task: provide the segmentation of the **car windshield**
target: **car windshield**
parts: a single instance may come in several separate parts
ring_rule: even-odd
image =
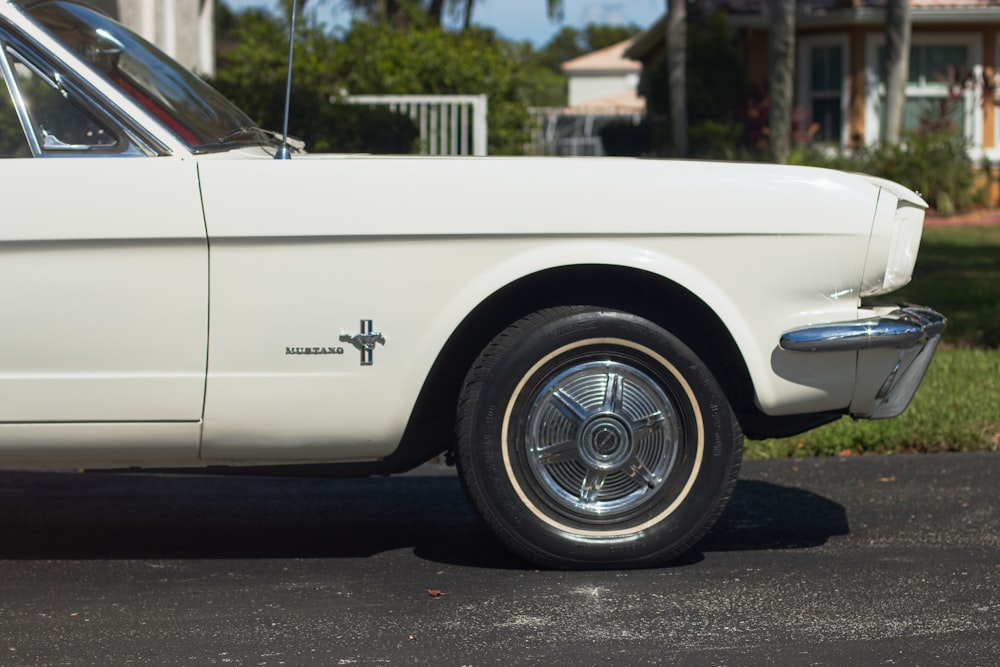
[[[145,40],[99,12],[68,2],[54,0],[27,5],[25,11],[69,49],[77,54],[110,82],[158,119],[191,149],[197,152],[225,149],[240,145],[279,144],[272,135],[258,128],[248,116],[205,82]]]

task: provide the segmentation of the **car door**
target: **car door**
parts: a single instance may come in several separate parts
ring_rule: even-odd
[[[50,61],[0,31],[2,80],[0,88],[0,317],[0,425],[23,424],[197,422],[202,418],[207,347],[208,271],[207,241],[194,161],[156,155],[126,121],[103,108],[81,87],[74,88]]]

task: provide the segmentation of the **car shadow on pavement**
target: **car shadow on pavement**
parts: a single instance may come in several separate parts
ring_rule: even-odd
[[[525,569],[529,566],[506,552],[473,512],[455,475],[414,476],[337,480],[131,474],[0,472],[0,559],[37,559],[364,558],[403,548],[428,561],[484,568]],[[731,502],[711,532],[678,565],[698,563],[706,552],[815,547],[849,531],[844,507],[806,490],[759,481],[738,481]]]
[[[695,548],[701,551],[736,551],[754,549],[790,549],[816,547],[826,543],[830,537],[850,533],[846,511],[843,506],[824,497],[803,489],[778,485],[768,482],[752,480],[739,480],[729,503],[713,529]]]

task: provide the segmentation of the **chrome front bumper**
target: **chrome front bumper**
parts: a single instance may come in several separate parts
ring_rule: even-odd
[[[946,318],[932,309],[906,305],[873,319],[818,325],[787,332],[781,337],[779,345],[782,350],[804,352],[835,352],[858,351],[858,382],[850,409],[851,416],[861,418],[880,419],[898,416],[907,408],[920,384],[932,359],[946,323]],[[867,388],[873,378],[870,373],[864,373],[862,367],[867,361],[889,369],[886,374],[878,373],[875,387]]]

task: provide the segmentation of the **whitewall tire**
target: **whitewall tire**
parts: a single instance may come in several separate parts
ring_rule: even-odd
[[[722,510],[736,480],[742,451],[742,434],[721,388],[704,364],[675,336],[644,318],[618,311],[579,306],[541,310],[511,325],[484,350],[467,377],[459,407],[457,461],[463,485],[484,520],[507,546],[536,564],[553,567],[637,567],[663,564],[688,549],[707,531]]]

